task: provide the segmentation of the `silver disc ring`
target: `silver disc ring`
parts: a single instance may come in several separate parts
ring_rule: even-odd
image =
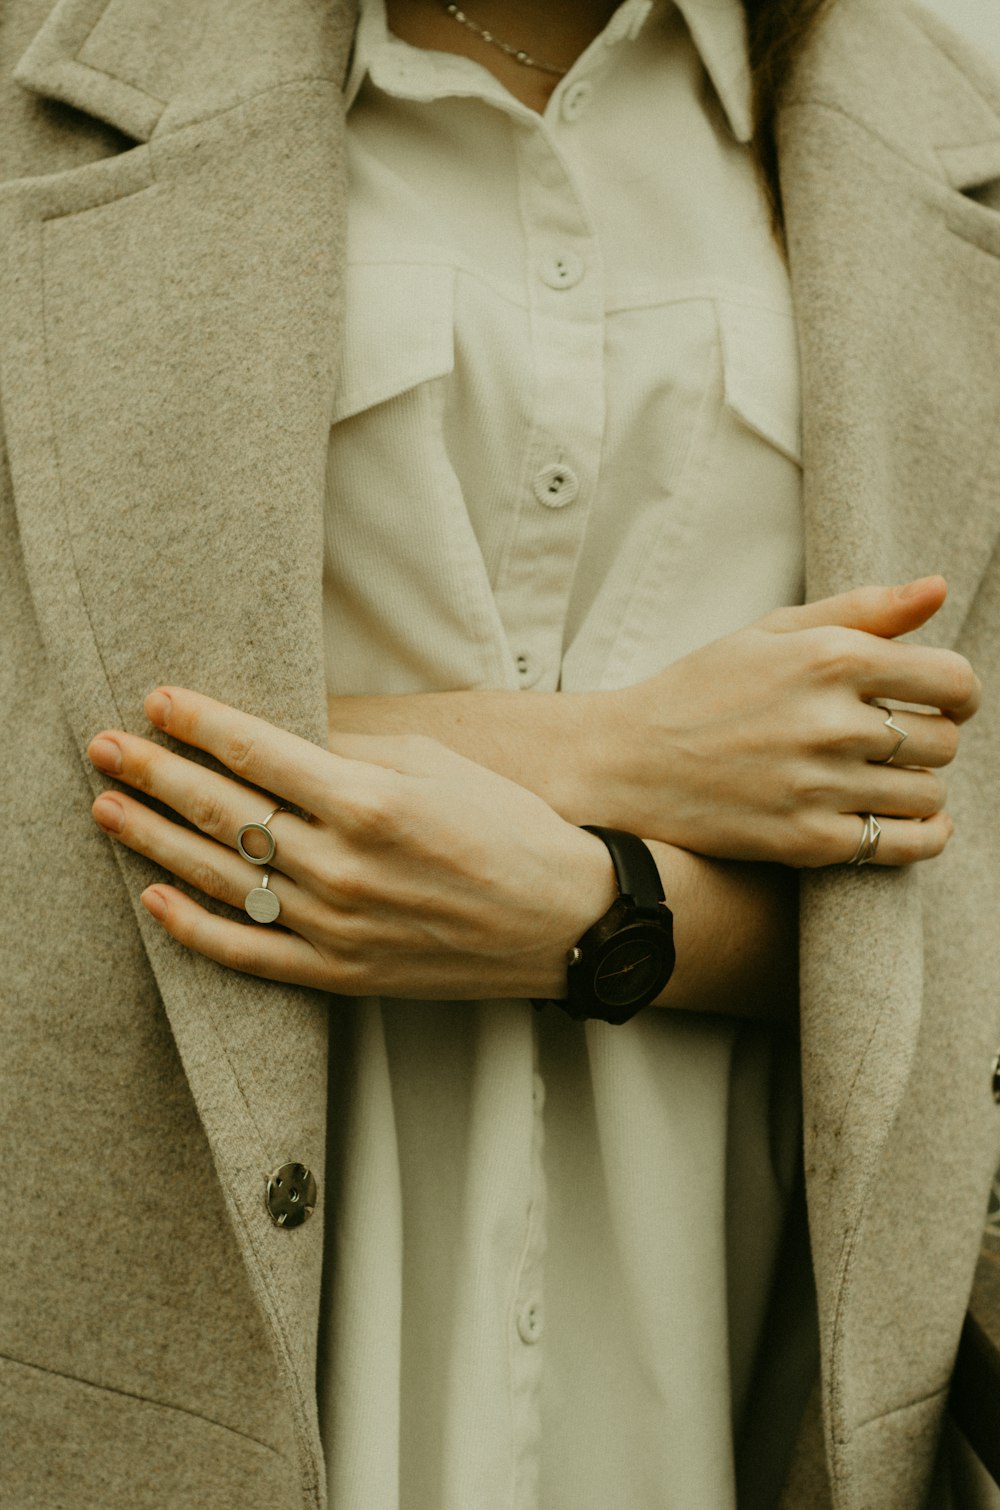
[[[244,899],[245,910],[254,921],[263,924],[268,924],[276,920],[281,911],[280,900],[269,886],[270,872],[265,870],[260,886],[253,888]]]
[[[280,804],[261,822],[250,822],[241,826],[237,833],[236,840],[236,847],[241,856],[250,863],[257,866],[266,866],[271,863],[276,852],[276,839],[267,826],[276,814],[284,809]],[[250,831],[262,833],[265,837],[269,845],[267,853],[259,857],[250,854],[243,845],[243,836]]]
[[[890,755],[885,759],[871,763],[889,766],[893,763],[901,748],[909,736],[908,732],[895,723],[891,710],[884,722],[886,727],[892,731],[897,737],[896,743]]]

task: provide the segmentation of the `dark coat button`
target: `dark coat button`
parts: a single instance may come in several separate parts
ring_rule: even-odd
[[[311,1171],[303,1165],[296,1162],[283,1165],[267,1177],[266,1196],[266,1206],[275,1225],[285,1228],[297,1227],[307,1220],[315,1208],[317,1196],[316,1181]]]

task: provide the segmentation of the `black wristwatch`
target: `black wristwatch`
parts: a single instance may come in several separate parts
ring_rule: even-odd
[[[623,1024],[658,997],[674,970],[673,915],[667,906],[655,861],[647,846],[636,836],[609,828],[582,825],[606,844],[612,859],[620,894],[606,913],[586,931],[568,957],[566,999],[554,1003],[575,1020],[599,1019],[616,1025]],[[548,1004],[543,1001],[535,1001],[536,1009]]]

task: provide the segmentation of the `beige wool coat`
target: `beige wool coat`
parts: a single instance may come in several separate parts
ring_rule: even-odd
[[[6,1508],[300,1510],[325,1504],[314,1382],[323,1221],[281,1231],[264,1208],[264,1176],[290,1159],[310,1164],[323,1187],[327,1003],[320,995],[231,973],[173,943],[136,901],[154,867],[99,834],[88,809],[100,782],[83,753],[90,736],[107,725],[147,732],[141,699],[161,679],[195,687],[321,742],[326,735],[321,634],[321,499],[338,364],[344,203],[342,86],[353,25],[342,0],[0,0],[0,570],[3,889],[0,988],[0,1123],[7,1188],[0,1237],[0,1501]],[[837,1510],[914,1510],[925,1498],[1000,1135],[990,1067],[1000,1039],[1000,822],[996,800],[1000,716],[1000,209],[1000,83],[931,19],[890,0],[837,0],[800,68],[783,117],[781,162],[803,356],[808,596],[941,570],[952,589],[931,636],[970,655],[991,693],[950,780],[957,836],[943,859],[910,872],[833,870],[805,878],[803,897],[802,1033],[808,1200],[821,1329],[825,1455]],[[786,1502],[800,1510],[820,1505],[818,1444],[807,1433]]]

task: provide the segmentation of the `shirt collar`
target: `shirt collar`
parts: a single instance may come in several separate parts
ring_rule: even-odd
[[[745,14],[740,0],[675,0],[677,8],[683,16],[721,103],[734,136],[742,143],[750,142],[753,132],[752,83],[748,56]]]
[[[674,3],[684,19],[736,139],[746,144],[752,137],[752,95],[743,6],[739,0],[623,0],[602,33],[606,39],[624,42],[637,40],[654,11],[660,11],[664,3]],[[376,83],[404,89],[409,96],[419,98],[423,91],[415,85],[408,62],[414,50],[393,38],[388,31],[384,0],[361,0],[359,21],[345,91],[347,111],[352,105],[367,74],[374,69]],[[454,73],[455,60],[448,54],[426,53],[418,60],[421,70],[430,65],[440,84],[451,75],[460,87],[460,75]]]

